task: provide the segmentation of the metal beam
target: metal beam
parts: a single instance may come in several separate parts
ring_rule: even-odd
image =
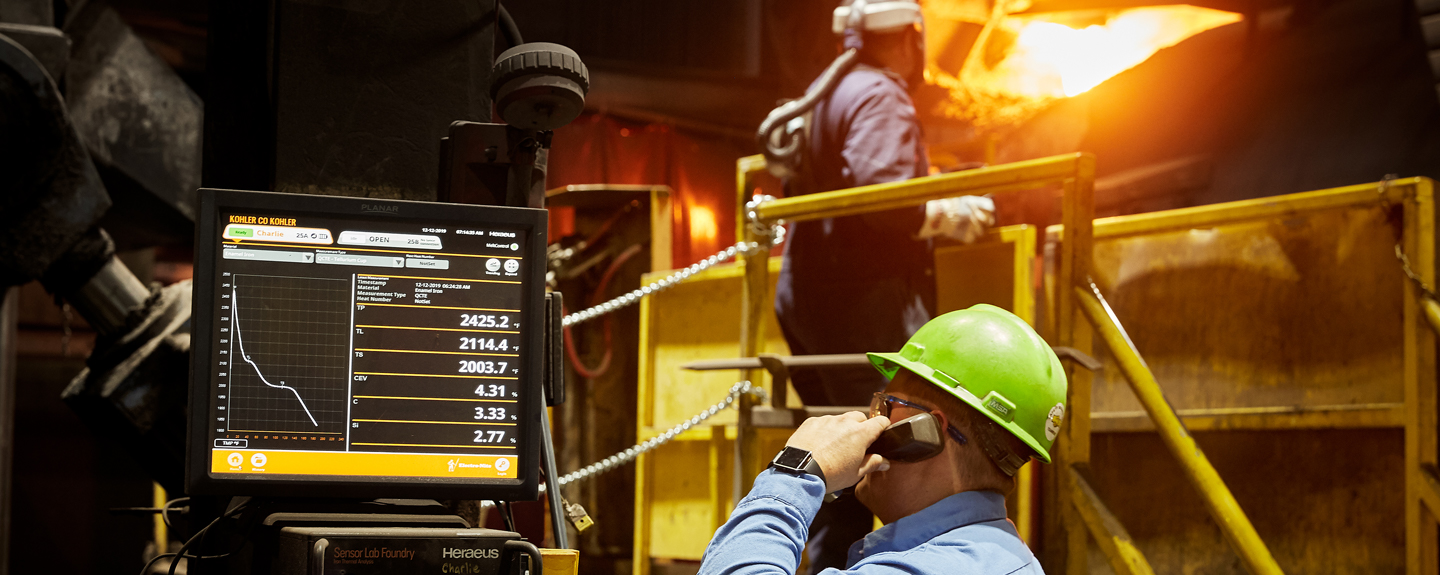
[[[1074,348],[1085,354],[1092,354],[1092,330],[1085,326],[1070,288],[1088,280],[1093,252],[1094,184],[1095,163],[1093,157],[1087,156],[1077,160],[1075,176],[1065,182],[1061,216],[1064,227],[1060,234],[1058,276],[1051,291],[1053,314],[1046,314],[1050,323],[1042,333],[1048,333],[1059,346]],[[1092,386],[1094,374],[1072,362],[1066,367],[1069,378],[1065,408],[1071,415],[1062,427],[1056,460],[1063,469],[1075,463],[1088,463],[1090,458]],[[1064,541],[1064,568],[1067,575],[1083,575],[1089,572],[1087,532],[1081,528],[1083,521],[1074,505],[1062,505],[1060,510],[1061,528],[1057,530]],[[1070,473],[1060,473],[1058,488],[1061,496],[1070,492]]]
[[[854,366],[871,366],[870,362],[865,354],[829,354],[829,355],[773,356],[785,366],[790,369],[799,368],[849,367]],[[703,371],[733,369],[762,369],[764,365],[759,357],[705,360],[695,361],[682,365],[680,369]]]
[[[1075,153],[890,183],[878,184],[775,200],[761,204],[754,211],[761,222],[813,220],[880,211],[918,205],[930,200],[961,195],[995,194],[1033,189],[1061,183],[1075,176],[1081,164],[1093,165],[1093,156],[1085,153]]]
[[[1407,573],[1414,575],[1434,575],[1440,572],[1440,554],[1435,543],[1440,534],[1436,521],[1434,490],[1429,471],[1437,465],[1437,446],[1440,442],[1437,432],[1436,343],[1437,310],[1422,286],[1435,286],[1436,268],[1434,182],[1424,178],[1410,180],[1395,180],[1381,190],[1393,191],[1397,182],[1414,181],[1403,199],[1403,233],[1400,250],[1407,258],[1414,281],[1403,281],[1404,323],[1405,456],[1405,512]]]
[[[1399,204],[1415,192],[1416,186],[1429,181],[1424,178],[1403,178],[1392,180],[1384,188],[1378,183],[1373,183],[1322,190],[1157,212],[1096,219],[1093,224],[1095,239],[1106,239],[1176,230],[1211,227],[1238,222],[1272,220],[1314,211],[1357,206],[1374,206],[1378,202]],[[1063,231],[1063,226],[1052,226],[1046,229],[1047,236]]]
[[[1440,334],[1440,304],[1428,297],[1423,297],[1421,300],[1421,305],[1423,309],[1425,317],[1433,330]]]
[[[1419,476],[1420,482],[1418,491],[1422,502],[1428,507],[1432,515],[1440,517],[1440,476],[1435,465],[1425,465],[1420,468]]]
[[[1117,575],[1154,575],[1154,571],[1119,520],[1108,509],[1088,481],[1088,466],[1084,464],[1074,464],[1068,468],[1070,479],[1070,498],[1075,508]]]
[[[1186,428],[1192,431],[1238,430],[1329,429],[1384,428],[1403,428],[1405,423],[1404,403],[1385,403],[1303,406],[1232,407],[1183,409],[1176,410]],[[1156,429],[1154,423],[1144,411],[1091,412],[1092,433],[1152,432]]]
[[[1257,574],[1281,574],[1279,566],[1230,491],[1182,423],[1160,388],[1158,383],[1093,283],[1088,290],[1075,286],[1074,294],[1082,311],[1107,345],[1135,394],[1156,425],[1162,440],[1181,465],[1183,471],[1202,497],[1208,510],[1225,535],[1227,540],[1251,572]]]
[[[0,575],[8,575],[13,500],[12,493],[14,470],[14,428],[17,349],[20,287],[10,287],[0,291],[0,557],[8,559],[0,562]]]

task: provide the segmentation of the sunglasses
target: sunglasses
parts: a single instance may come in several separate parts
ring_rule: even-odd
[[[892,410],[892,405],[900,405],[927,413],[935,410],[934,409],[877,391],[872,397],[869,410],[869,417],[884,416],[889,418]],[[968,440],[961,432],[952,425],[946,425],[946,431],[948,435],[961,445],[967,444]]]

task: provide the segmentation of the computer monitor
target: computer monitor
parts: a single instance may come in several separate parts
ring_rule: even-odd
[[[260,192],[201,189],[197,227],[187,485],[190,493],[306,497],[411,497],[522,500],[536,498],[541,427],[546,214],[544,210]]]

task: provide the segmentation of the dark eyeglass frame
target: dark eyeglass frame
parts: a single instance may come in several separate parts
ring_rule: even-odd
[[[882,392],[875,392],[872,397],[869,410],[869,417],[884,416],[889,417],[891,409],[890,404],[898,404],[927,413],[935,411],[935,409],[899,398]],[[964,445],[968,443],[968,439],[957,429],[952,425],[946,425],[946,433],[959,444]]]

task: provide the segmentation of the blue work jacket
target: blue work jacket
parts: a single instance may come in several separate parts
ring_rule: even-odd
[[[784,263],[776,287],[775,310],[793,354],[847,354],[897,350],[933,314],[933,255],[930,241],[915,239],[924,220],[923,206],[889,211],[793,223],[784,244]],[[928,158],[913,104],[901,80],[881,70],[861,66],[843,77],[832,94],[814,108],[810,142],[805,158],[810,176],[807,190],[792,185],[786,193],[805,194],[879,183],[902,181],[928,174]],[[878,374],[830,369],[815,373],[824,382],[813,384],[801,377],[794,382],[802,400],[811,405],[862,405],[886,383]]]
[[[958,493],[873,532],[851,547],[847,570],[827,569],[822,574],[852,573],[865,575],[904,574],[1044,575],[1039,563],[1006,519],[1004,497],[996,493],[976,491]],[[703,575],[727,575],[794,574],[798,566],[809,526],[821,503],[826,488],[821,480],[811,475],[794,476],[771,469],[760,473],[751,492],[739,504],[727,522],[717,532],[706,551],[699,573]]]

